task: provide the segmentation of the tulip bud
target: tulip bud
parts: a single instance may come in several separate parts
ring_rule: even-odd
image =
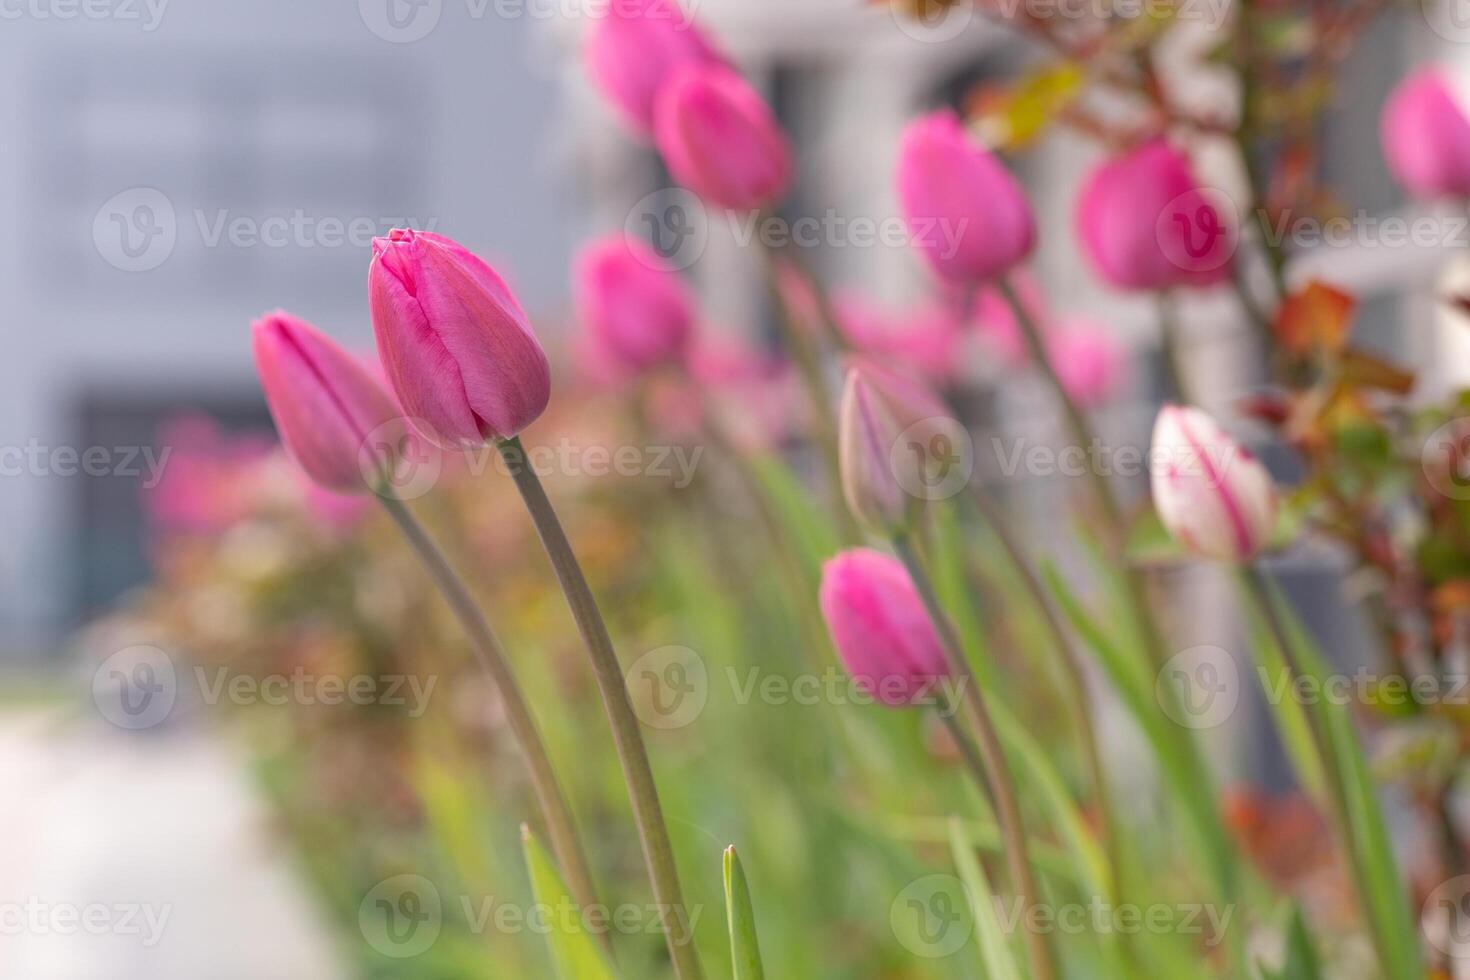
[[[574,269],[574,290],[580,319],[593,338],[593,348],[603,354],[619,372],[634,373],[681,358],[693,330],[696,303],[675,269],[649,246],[618,233],[588,245],[580,253]]]
[[[634,130],[645,135],[653,134],[655,98],[672,71],[681,64],[705,62],[721,63],[723,59],[673,0],[613,0],[603,16],[594,18],[585,40],[584,55],[588,75],[624,120]]]
[[[820,589],[820,605],[835,648],[858,687],[888,706],[906,706],[931,693],[936,682],[951,676],[942,643],[907,570],[893,556],[860,547],[840,553],[825,564]]]
[[[1384,107],[1380,122],[1380,136],[1385,159],[1393,176],[1413,197],[1429,199],[1445,197],[1460,198],[1470,196],[1470,121],[1444,76],[1436,69],[1426,68],[1409,75],[1394,89]]]
[[[849,370],[841,406],[839,425],[839,468],[845,498],[854,516],[876,532],[884,534],[900,533],[908,527],[917,501],[907,493],[895,467],[907,465],[905,456],[892,452],[899,442],[902,430],[890,408],[884,402],[860,370]]]
[[[936,274],[948,282],[972,286],[1005,273],[1031,253],[1037,237],[1033,213],[1020,183],[993,154],[972,140],[954,114],[944,110],[911,123],[902,135],[896,173],[897,195],[913,243]]]
[[[1267,542],[1275,520],[1276,502],[1274,483],[1265,467],[1218,426],[1214,419],[1198,409],[1166,405],[1159,415],[1154,429],[1151,457],[1151,484],[1155,507],[1163,524],[1180,544],[1197,555],[1231,561],[1248,561],[1261,551]]]
[[[392,446],[374,436],[381,426],[401,416],[391,397],[352,355],[314,327],[281,311],[259,318],[252,326],[252,344],[258,371],[272,417],[285,448],[306,474],[322,487],[345,494],[368,490],[374,473],[387,477],[393,464]]]
[[[396,229],[387,236],[374,239],[369,284],[371,318],[384,366],[406,414],[428,424],[426,435],[461,449],[516,435],[540,415],[550,399],[549,363],[522,309],[504,282],[486,263],[455,242],[437,234]]]
[[[674,180],[715,206],[735,210],[755,210],[777,203],[787,194],[792,178],[793,165],[790,144],[764,100],[739,74],[721,64],[687,63],[677,67],[657,96],[655,107],[655,141]]]
[[[1077,208],[1077,230],[1085,254],[1099,278],[1120,289],[1157,290],[1180,286],[1209,286],[1228,279],[1237,232],[1196,181],[1186,154],[1160,138],[1099,164],[1084,181]]]
[[[960,369],[964,335],[957,317],[941,304],[931,303],[900,313],[884,309],[863,295],[851,292],[836,297],[834,304],[839,329],[854,347],[876,358],[883,358],[941,383],[952,380]]]

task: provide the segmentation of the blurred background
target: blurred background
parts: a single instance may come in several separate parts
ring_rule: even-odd
[[[557,399],[577,398],[568,346],[570,258],[583,238],[625,228],[650,230],[697,283],[712,327],[764,343],[775,331],[759,273],[725,217],[685,213],[654,151],[626,135],[585,82],[578,52],[584,14],[577,0],[254,0],[0,0],[0,202],[15,221],[0,245],[6,349],[0,360],[0,658],[8,710],[0,719],[0,774],[13,802],[0,817],[0,902],[136,904],[166,921],[150,945],[129,934],[0,927],[0,973],[21,978],[345,977],[365,974],[353,925],[337,921],[310,866],[327,831],[261,793],[261,753],[243,746],[216,712],[195,706],[141,732],[119,724],[96,694],[99,661],[135,644],[167,644],[113,623],[115,610],[168,604],[153,591],[190,562],[162,544],[172,532],[218,519],[188,494],[224,505],[235,488],[224,460],[274,440],[248,352],[251,319],[283,306],[366,351],[372,346],[364,287],[372,237],[399,225],[439,230],[486,256],[509,278],[560,361]],[[931,24],[861,0],[699,0],[687,5],[767,95],[797,146],[800,178],[785,215],[882,219],[895,213],[891,178],[898,131],[917,114],[944,104],[962,107],[979,84],[1012,76],[1038,56],[1033,43],[964,6]],[[1078,179],[1099,152],[1083,137],[1057,129],[1013,161],[1035,201],[1043,234],[1034,270],[1057,308],[1084,310],[1113,327],[1129,353],[1126,380],[1097,417],[1111,440],[1143,446],[1163,387],[1154,305],[1106,291],[1082,272],[1069,229]],[[1451,249],[1376,249],[1368,245],[1301,257],[1301,271],[1349,285],[1364,303],[1357,336],[1427,373],[1427,395],[1470,380],[1470,342],[1422,287],[1456,273]],[[1378,20],[1352,56],[1325,128],[1323,166],[1343,199],[1376,215],[1407,211],[1377,152],[1377,118],[1390,83],[1425,58],[1470,67],[1470,47],[1449,41],[1415,8]],[[1221,295],[1184,299],[1185,359],[1208,408],[1226,405],[1258,380],[1235,302]],[[962,393],[974,426],[1045,444],[1062,440],[1046,391],[967,348]],[[901,311],[921,294],[925,278],[907,249],[845,242],[840,234],[807,258],[825,280]],[[1230,10],[1175,29],[1159,58],[1182,102],[1204,114],[1231,116],[1238,98],[1231,71],[1200,59]],[[1344,663],[1363,655],[1356,625],[1339,604],[1335,556],[1306,551],[1280,570],[1283,582]],[[1173,584],[1202,642],[1239,631],[1212,575],[1189,573]],[[1063,489],[1035,475],[1000,487],[1038,543],[1067,531],[1050,517]],[[1226,751],[1269,783],[1287,772],[1247,711],[1236,719]],[[525,635],[559,611],[540,582],[505,588],[535,609]],[[1212,186],[1236,189],[1243,177],[1207,154],[1196,161]],[[213,593],[193,613],[217,626],[237,607]],[[274,715],[259,724],[278,751],[295,729]],[[390,579],[386,591],[407,607],[429,600]],[[195,478],[187,492],[168,487],[185,470]],[[475,543],[505,544],[482,525]],[[575,755],[575,730],[555,739]],[[351,764],[375,771],[371,752]]]

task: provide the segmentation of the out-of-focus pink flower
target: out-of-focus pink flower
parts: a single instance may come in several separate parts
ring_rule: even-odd
[[[806,424],[808,411],[798,376],[789,363],[727,333],[705,330],[698,333],[685,360],[690,383],[686,385],[687,398],[666,403],[671,410],[680,405],[687,411],[710,409],[717,417],[712,420],[737,447],[748,452],[764,452],[774,447]]]
[[[248,516],[252,506],[253,486],[250,475],[271,453],[276,443],[264,433],[225,434],[214,420],[205,415],[191,413],[168,420],[159,430],[157,441],[162,451],[168,452],[157,483],[143,491],[143,506],[153,526],[166,533],[212,534],[225,529]]]
[[[775,281],[780,301],[798,329],[813,335],[821,333],[823,313],[816,286],[804,272],[790,261],[780,260],[776,264]]]
[[[676,68],[657,96],[655,111],[655,141],[674,180],[715,206],[735,210],[756,210],[776,203],[785,197],[792,181],[793,165],[791,148],[767,103],[736,71],[717,63],[684,63]]]
[[[1204,412],[1191,407],[1165,406],[1156,420],[1151,451],[1151,486],[1155,507],[1164,526],[1181,545],[1198,555],[1229,561],[1249,561],[1266,545],[1275,519],[1276,499],[1275,486],[1266,468]]]
[[[1380,134],[1383,154],[1393,176],[1414,197],[1426,199],[1446,197],[1463,198],[1470,196],[1470,121],[1443,74],[1433,67],[1417,70],[1399,83],[1384,106],[1380,122]]]
[[[1069,317],[1055,321],[1046,336],[1048,356],[1065,389],[1080,406],[1089,409],[1103,404],[1116,394],[1126,377],[1127,359],[1126,349],[1110,329],[1086,317]]]
[[[329,489],[344,493],[359,493],[369,489],[374,471],[386,475],[393,465],[393,447],[375,437],[381,427],[401,416],[391,397],[353,355],[310,324],[279,311],[257,320],[252,329],[255,360],[270,411],[287,451],[313,480]]]
[[[1083,251],[1098,276],[1119,289],[1157,290],[1180,286],[1210,286],[1229,278],[1236,241],[1236,228],[1195,178],[1187,155],[1160,137],[1101,163],[1086,177],[1077,205],[1076,224]]]
[[[932,694],[935,684],[950,674],[940,638],[907,571],[896,558],[874,550],[862,548],[841,552],[824,565],[819,602],[835,647],[844,664],[860,688],[888,706],[907,706],[922,696]]]
[[[308,481],[304,491],[304,502],[309,515],[318,523],[338,532],[350,530],[360,524],[373,510],[372,501],[364,497],[338,494]]]
[[[863,355],[849,355],[843,360],[848,373],[862,376],[885,403],[901,427],[907,428],[923,420],[952,418],[952,414],[939,396],[916,375],[887,365],[875,358]]]
[[[1029,363],[1029,350],[1012,306],[994,285],[980,289],[977,295],[973,319],[983,344],[1008,366],[1014,367]],[[1010,280],[1018,300],[1031,319],[1041,330],[1051,320],[1051,313],[1039,282],[1028,270],[1017,270]]]
[[[849,290],[833,298],[833,307],[839,328],[855,349],[876,359],[890,360],[940,384],[952,381],[959,372],[964,339],[964,333],[956,317],[947,309],[937,303],[929,303],[905,313],[896,313],[886,310],[867,297]]]
[[[940,279],[972,287],[1002,274],[1027,257],[1035,245],[1036,233],[1033,213],[1020,183],[993,154],[971,139],[955,114],[946,110],[912,122],[902,135],[896,174],[898,199],[914,245]]]
[[[646,136],[653,134],[655,98],[675,67],[686,63],[723,62],[722,58],[674,0],[613,0],[604,15],[593,19],[585,39],[584,56],[589,77],[623,119],[635,131]]]
[[[490,266],[455,241],[434,233],[395,229],[387,236],[374,239],[369,279],[370,311],[381,358],[405,413],[417,422],[427,423],[426,435],[446,446],[465,448],[516,435],[540,415],[550,399],[550,366],[521,306],[498,274]]]
[[[695,301],[676,270],[650,247],[619,233],[589,243],[579,254],[574,267],[574,290],[580,321],[593,338],[587,349],[611,358],[614,372],[638,373],[653,367],[680,359],[691,335],[695,314]]]

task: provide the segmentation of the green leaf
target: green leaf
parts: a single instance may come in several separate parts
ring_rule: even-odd
[[[1261,966],[1260,970],[1265,980],[1321,980],[1322,976],[1319,960],[1299,904],[1293,902],[1285,929],[1285,958],[1281,969],[1277,970]]]
[[[734,980],[764,980],[764,976],[752,903],[746,878],[735,847],[731,845],[724,851],[724,880]]]
[[[976,936],[984,969],[984,975],[990,980],[1022,980],[1022,974],[1001,924],[994,896],[982,867],[977,859],[963,821],[957,817],[952,817],[949,824],[951,850],[956,867],[966,888],[976,929]]]
[[[616,975],[597,940],[590,932],[579,927],[580,918],[570,922],[563,915],[548,916],[547,939],[557,976],[562,980],[614,980]],[[576,904],[560,877],[549,855],[524,824],[522,830],[523,845],[535,900],[542,907],[557,909]]]

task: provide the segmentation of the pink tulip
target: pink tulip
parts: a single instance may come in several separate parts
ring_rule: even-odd
[[[721,64],[687,63],[678,66],[657,96],[655,110],[655,141],[673,178],[713,205],[734,210],[756,210],[776,203],[786,195],[793,177],[792,151],[767,103],[739,74]]]
[[[1151,455],[1151,484],[1155,507],[1163,524],[1180,544],[1197,555],[1230,561],[1248,561],[1261,551],[1269,539],[1277,510],[1274,483],[1263,465],[1219,427],[1213,418],[1198,409],[1166,405],[1155,423]]]
[[[374,256],[369,273],[370,311],[381,357],[404,411],[443,445],[463,448],[515,436],[542,413],[550,397],[549,363],[520,305],[502,279],[486,263],[454,241],[436,234],[398,229],[373,241]]]
[[[1071,397],[1083,408],[1094,408],[1106,402],[1118,391],[1125,377],[1127,366],[1126,351],[1113,332],[1085,317],[1074,317],[1055,322],[1046,337],[1049,360]]]
[[[253,347],[258,371],[273,419],[285,447],[301,468],[319,485],[344,494],[368,490],[374,474],[388,475],[394,461],[391,447],[376,435],[380,427],[402,416],[390,396],[353,356],[316,328],[281,311],[257,320],[253,326]]]
[[[1414,197],[1428,199],[1445,197],[1464,198],[1470,195],[1470,121],[1441,73],[1435,68],[1425,68],[1410,74],[1393,91],[1384,107],[1380,122],[1381,143],[1386,161],[1393,176]]]
[[[1037,235],[1033,213],[1020,183],[994,155],[971,139],[954,113],[943,110],[910,124],[902,136],[896,174],[898,200],[913,243],[941,279],[971,287],[1001,275],[1025,258],[1033,249]]]
[[[904,314],[896,314],[881,307],[865,296],[854,292],[848,292],[834,298],[833,305],[839,328],[853,346],[863,353],[893,362],[942,384],[953,380],[959,371],[964,336],[959,324],[952,312],[937,304],[927,304]]]
[[[235,437],[225,433],[210,416],[190,414],[168,419],[159,432],[157,443],[169,450],[168,465],[162,469],[157,484],[144,491],[143,504],[152,523],[161,531],[216,535],[246,517],[251,509],[251,481],[248,475],[272,454],[276,441],[260,432]]]
[[[950,675],[939,636],[908,573],[896,558],[870,549],[857,548],[840,553],[825,564],[820,589],[820,605],[838,655],[860,688],[888,706],[906,706],[933,692],[934,685]]]
[[[907,428],[927,419],[952,419],[952,414],[941,399],[915,374],[885,365],[875,358],[863,355],[849,355],[844,359],[849,375],[858,375],[873,389],[901,427]]]
[[[718,53],[673,0],[613,0],[603,17],[595,18],[586,37],[584,52],[586,67],[592,81],[632,129],[646,136],[653,133],[655,100],[660,89],[675,68],[686,63],[724,62]]]
[[[580,319],[594,339],[594,348],[609,357],[619,369],[631,374],[680,359],[692,332],[696,302],[674,268],[646,244],[617,233],[587,245],[580,253],[574,268],[574,290]]]
[[[1160,137],[1098,165],[1085,180],[1078,203],[1076,219],[1082,249],[1099,277],[1120,289],[1158,290],[1179,286],[1209,286],[1228,279],[1236,240],[1235,228],[1196,181],[1187,155]]]

